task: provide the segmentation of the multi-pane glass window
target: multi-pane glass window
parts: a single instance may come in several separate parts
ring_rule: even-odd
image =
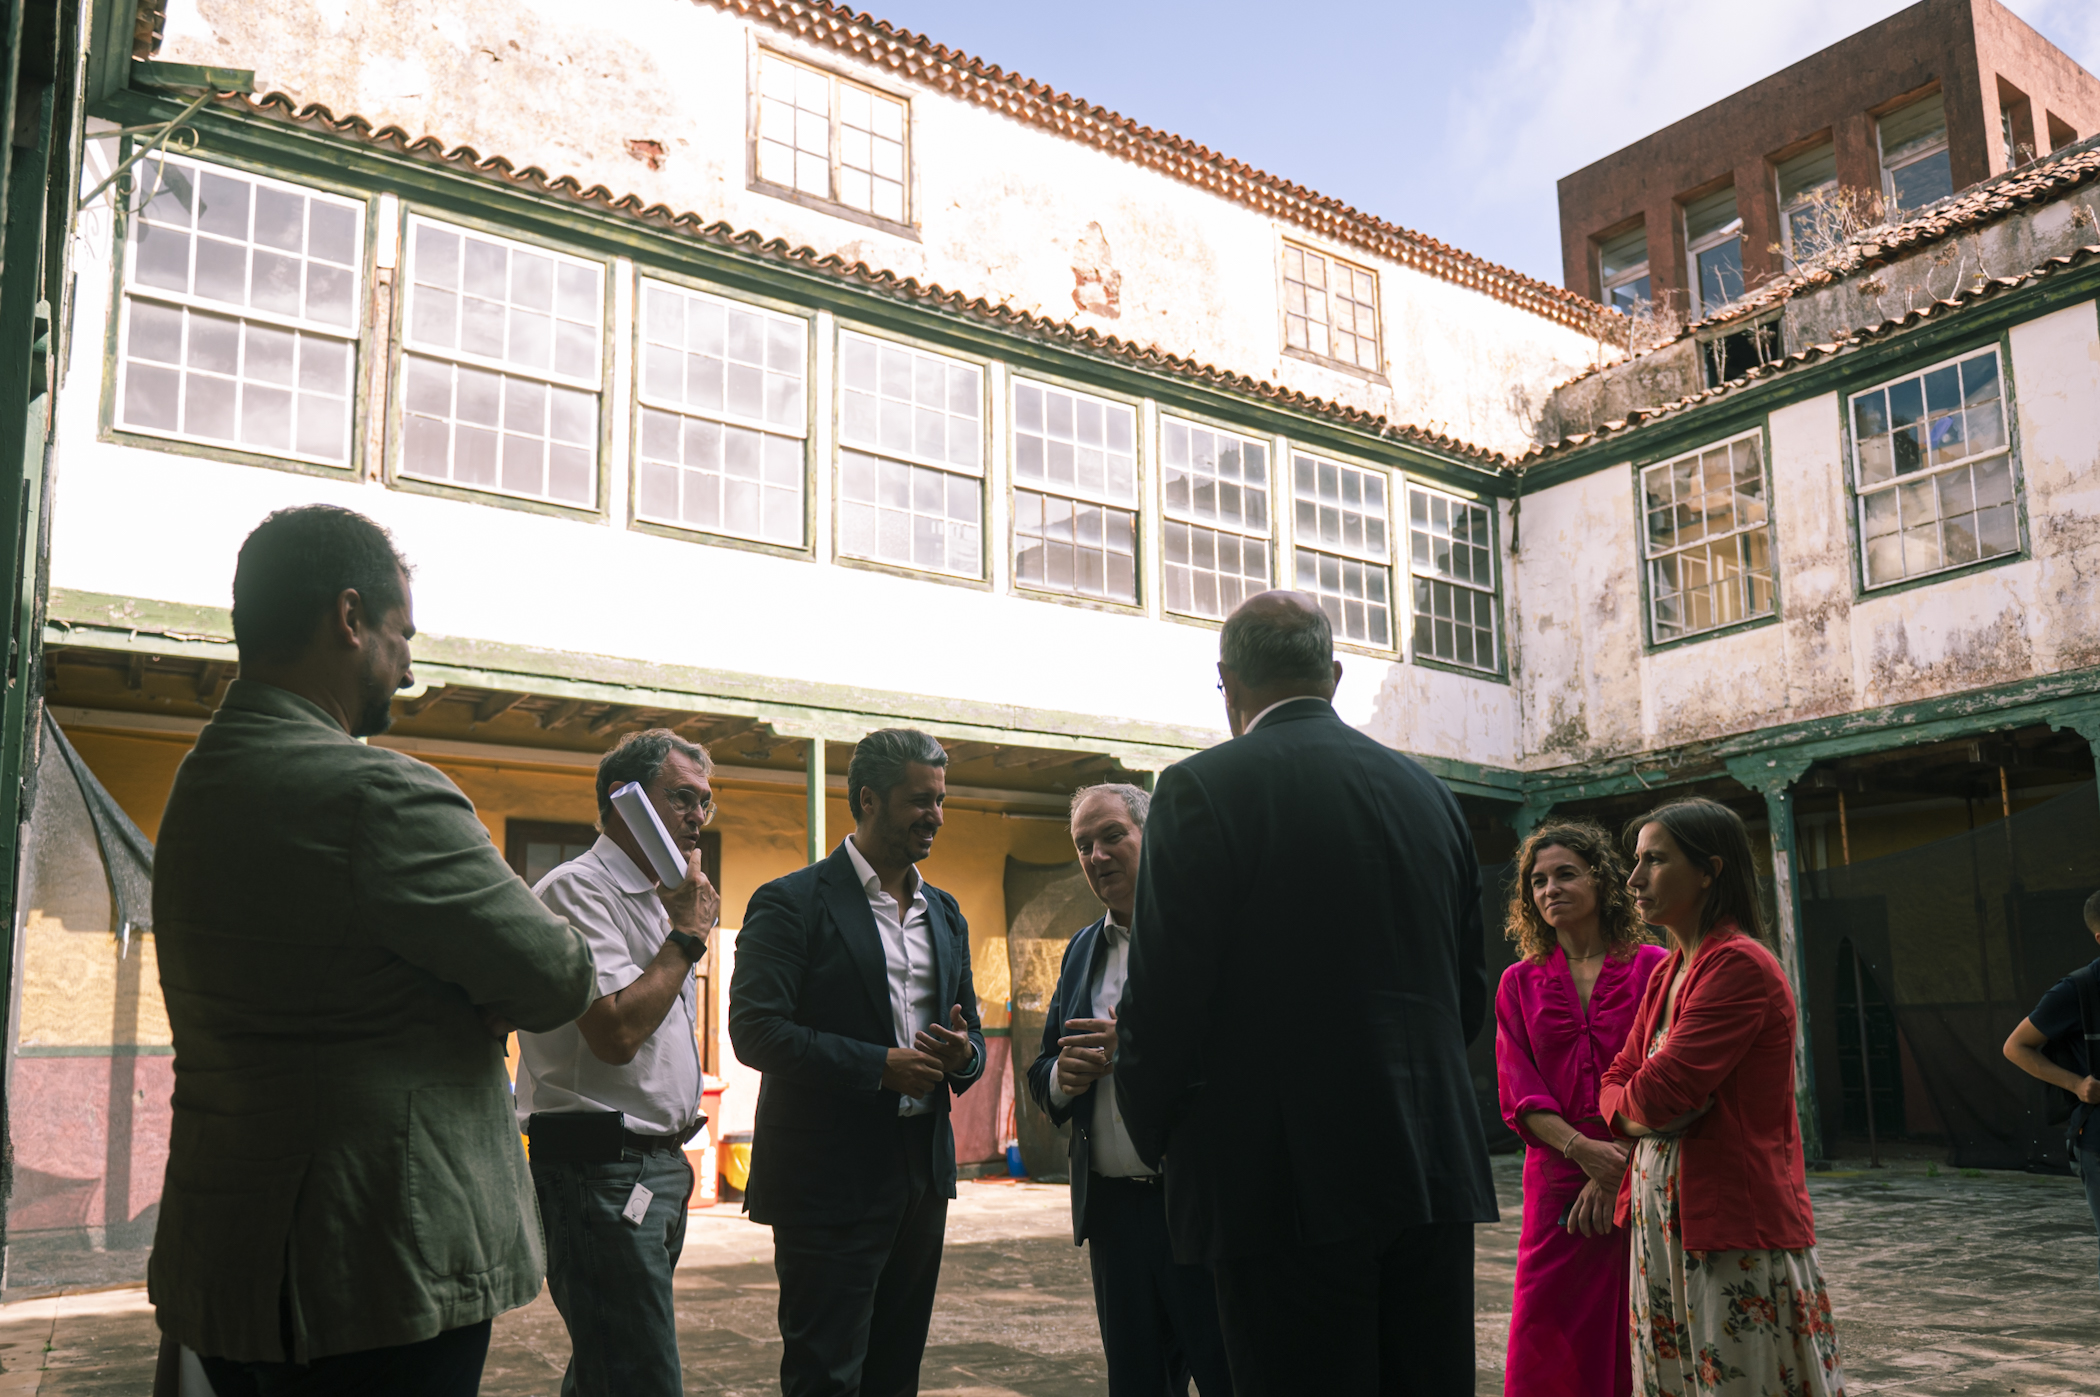
[[[1162,466],[1165,507],[1163,530],[1165,605],[1170,611],[1214,618],[1225,617],[1247,597],[1270,587],[1269,447],[1264,442],[1166,416],[1162,422]]]
[[[1039,384],[1017,381],[1014,390],[1014,520],[1015,582],[1024,587],[1127,603],[1136,602],[1136,413],[1131,406]]]
[[[1995,347],[1851,397],[1854,462],[1866,585],[1870,587],[2014,552],[2020,547],[1999,356]]]
[[[116,425],[122,429],[337,466],[350,462],[364,205],[278,181],[173,156],[155,155],[136,167],[138,212],[130,219],[119,336]]]
[[[639,518],[791,546],[804,543],[805,380],[808,334],[806,321],[645,278],[641,290],[640,432],[637,456],[636,507]]]
[[[402,364],[401,475],[485,491],[586,507],[597,504],[604,267],[600,264],[415,217],[410,221]]]
[[[1287,346],[1375,372],[1383,369],[1379,348],[1377,282],[1373,272],[1287,242],[1283,248],[1285,307],[1285,339]]]
[[[1389,520],[1386,474],[1302,453],[1293,453],[1295,586],[1316,596],[1338,638],[1380,648],[1391,648]]]
[[[1767,485],[1760,434],[1755,433],[1641,469],[1645,556],[1648,579],[1651,640],[1660,643],[1773,613],[1774,595]]]
[[[1834,147],[1828,140],[1777,164],[1775,174],[1781,217],[1783,251],[1791,266],[1826,253],[1843,239],[1840,211],[1833,201],[1838,187]]]
[[[1410,568],[1413,596],[1414,654],[1481,670],[1497,670],[1494,509],[1487,505],[1413,485],[1408,487]]]
[[[756,145],[758,179],[900,223],[906,219],[906,103],[837,77],[767,52],[760,54]]]
[[[1883,191],[1891,220],[1903,216],[1953,194],[1943,92],[1938,92],[1880,118],[1876,126],[1883,166]]]
[[[1637,227],[1602,241],[1598,248],[1600,277],[1605,304],[1625,314],[1631,314],[1652,299],[1648,246],[1645,227]]]
[[[1687,250],[1693,264],[1693,313],[1695,317],[1711,316],[1743,295],[1744,285],[1741,239],[1743,226],[1734,189],[1730,186],[1684,205]]]
[[[977,366],[850,332],[841,335],[841,450],[838,548],[842,554],[972,578],[982,576],[983,439],[981,369]]]

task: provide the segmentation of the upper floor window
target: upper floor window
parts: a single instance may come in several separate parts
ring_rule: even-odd
[[[157,155],[137,167],[142,196],[126,242],[118,343],[115,423],[122,429],[341,467],[350,464],[365,206],[287,183],[173,156]]]
[[[1391,570],[1387,478],[1383,471],[1353,466],[1303,453],[1293,453],[1294,555],[1297,587],[1316,596],[1338,638],[1386,650],[1393,647],[1390,611]]]
[[[1644,468],[1641,473],[1644,514],[1644,554],[1648,575],[1651,640],[1661,643],[1774,612],[1774,592],[1767,488],[1760,433],[1751,432],[1731,441]]]
[[[838,547],[842,554],[976,579],[983,576],[982,519],[983,473],[982,370],[977,366],[849,331],[841,335],[840,485]]]
[[[1408,489],[1410,561],[1413,587],[1414,654],[1480,670],[1497,670],[1494,509],[1487,505],[1411,484]]]
[[[1943,93],[1938,92],[1881,117],[1877,124],[1883,174],[1883,191],[1890,219],[1916,211],[1953,193]]]
[[[1994,347],[1851,397],[1853,451],[1866,585],[1872,587],[2013,552],[2020,546],[1998,350]]]
[[[1684,204],[1686,247],[1692,266],[1692,311],[1695,319],[1713,315],[1742,295],[1744,284],[1741,244],[1742,224],[1734,188],[1728,187]]]
[[[1130,604],[1136,603],[1136,532],[1137,526],[1136,413],[1130,405],[1018,380],[1014,389],[1014,536],[1016,584],[1025,587]]]
[[[1833,202],[1838,186],[1834,144],[1827,140],[1778,163],[1774,169],[1780,211],[1782,251],[1790,266],[1805,262],[1837,246],[1843,239],[1842,216]]]
[[[597,505],[604,268],[601,264],[417,217],[410,219],[403,353],[401,474],[501,494],[585,507]]]
[[[1647,233],[1644,226],[1637,227],[1601,241],[1598,247],[1600,280],[1604,304],[1628,315],[1652,299]]]
[[[1370,371],[1381,372],[1377,279],[1371,271],[1288,242],[1283,247],[1285,310],[1285,342],[1287,347]]]
[[[848,80],[762,50],[759,56],[759,90],[755,139],[757,180],[895,222],[907,221],[907,103]]]
[[[638,518],[799,548],[804,543],[807,323],[802,320],[654,280],[643,279],[641,301],[640,423],[635,504]]]
[[[1262,441],[1168,417],[1162,421],[1165,515],[1163,535],[1165,605],[1169,611],[1223,619],[1247,597],[1270,587],[1269,446]]]

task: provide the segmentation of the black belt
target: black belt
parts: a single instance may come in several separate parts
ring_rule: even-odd
[[[681,1151],[687,1141],[707,1123],[707,1118],[703,1115],[688,1134],[659,1136],[642,1134],[622,1129],[622,1142],[624,1148],[646,1153],[661,1153]]]
[[[1091,1171],[1094,1181],[1115,1184],[1131,1184],[1154,1188],[1162,1186],[1164,1182],[1164,1173],[1156,1173],[1148,1175],[1124,1176],[1113,1176]]]
[[[626,1149],[648,1154],[677,1151],[708,1122],[703,1114],[685,1134],[650,1135],[624,1130],[623,1116],[617,1111],[558,1113],[535,1113],[527,1120],[526,1133],[532,1144],[535,1157],[545,1162],[586,1163],[616,1163]]]

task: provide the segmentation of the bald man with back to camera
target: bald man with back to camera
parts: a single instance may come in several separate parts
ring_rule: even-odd
[[[1474,1391],[1473,1224],[1498,1218],[1466,1051],[1488,1007],[1476,850],[1454,796],[1417,763],[1348,726],[1331,705],[1340,677],[1328,619],[1308,595],[1272,591],[1247,600],[1225,623],[1218,671],[1233,739],[1168,768],[1154,790],[1139,873],[1129,974],[1119,1011],[1115,1087],[1138,1154],[1167,1168],[1167,1218],[1178,1261],[1209,1263],[1238,1397],[1470,1396]]]

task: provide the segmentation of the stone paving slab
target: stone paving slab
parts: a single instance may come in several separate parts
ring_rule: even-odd
[[[2087,1397],[2100,1392],[2100,1253],[2075,1180],[2001,1173],[1972,1176],[1907,1160],[1889,1171],[1845,1170],[1810,1179],[1819,1227],[1819,1257],[1832,1291],[1851,1394],[1878,1397]],[[942,1280],[922,1381],[922,1397],[1104,1397],[1106,1390],[1084,1253],[1070,1244],[1068,1190],[1004,1181],[963,1184],[951,1214]],[[767,1397],[777,1392],[778,1347],[770,1232],[721,1207],[694,1214],[675,1286],[688,1393]],[[0,1304],[0,1397],[91,1397],[149,1392],[159,1339],[142,1288],[126,1288]],[[1479,1229],[1476,1239],[1477,1394],[1499,1394],[1516,1244],[1521,1161],[1505,1156],[1494,1163],[1505,1221]],[[566,1332],[544,1294],[532,1305],[498,1319],[482,1390],[489,1397],[554,1397],[567,1353]]]

